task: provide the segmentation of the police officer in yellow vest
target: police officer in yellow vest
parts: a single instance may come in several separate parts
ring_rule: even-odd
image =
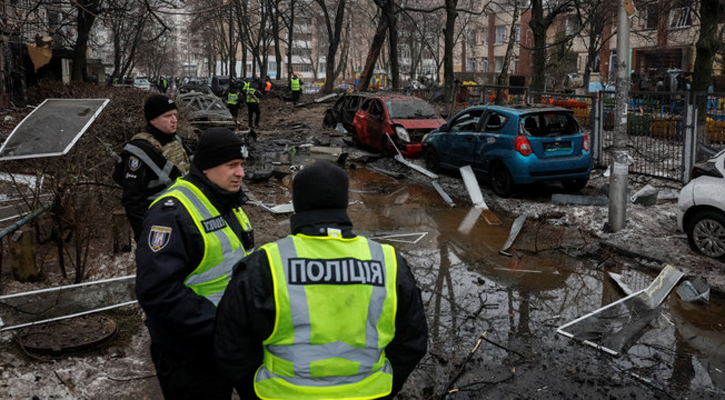
[[[260,90],[256,87],[254,82],[245,81],[243,89],[245,97],[245,100],[248,111],[248,125],[250,130],[252,130],[259,127],[260,115],[260,106],[259,102]]]
[[[294,105],[297,105],[299,101],[302,90],[303,83],[300,78],[298,74],[293,74],[290,80],[290,88]]]
[[[137,265],[136,296],[146,315],[146,323],[151,339],[151,354],[164,397],[168,399],[230,399],[233,384],[216,370],[212,342],[213,326],[218,304],[227,286],[234,265],[254,249],[254,238],[250,222],[242,208],[242,196],[241,187],[247,150],[240,138],[227,128],[210,128],[203,133],[198,143],[189,175],[179,179],[153,202],[143,222],[142,237],[138,244],[136,255]]]
[[[347,212],[349,180],[343,170],[326,161],[318,161],[299,172],[293,180],[293,202],[295,213],[290,220],[292,235],[261,247],[237,265],[232,279],[218,308],[214,339],[215,352],[220,371],[232,380],[241,398],[284,399],[364,399],[392,398],[399,392],[407,378],[427,350],[427,326],[419,290],[403,256],[392,247],[354,234]]]
[[[240,106],[239,102],[240,92],[239,85],[236,81],[232,80],[229,85],[226,91],[226,101],[227,107],[232,115],[234,119],[235,124],[239,124],[238,123],[237,119]]]

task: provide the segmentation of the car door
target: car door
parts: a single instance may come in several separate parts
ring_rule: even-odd
[[[380,99],[372,99],[367,115],[367,137],[369,142],[366,144],[375,149],[382,150],[384,145],[388,145],[388,139],[382,135],[387,135],[385,123],[386,118],[384,105]]]
[[[502,113],[494,111],[488,111],[483,117],[480,131],[475,138],[475,147],[470,162],[474,170],[478,170],[487,173],[490,164],[492,160],[505,158],[509,157],[508,150],[513,151],[513,144],[514,136],[506,134],[506,127],[510,118]]]
[[[484,110],[482,109],[470,109],[460,113],[452,119],[448,125],[448,129],[437,147],[440,157],[441,162],[456,167],[464,166],[469,163],[474,153],[476,137]]]
[[[367,145],[369,142],[369,138],[367,137],[369,116],[368,115],[368,111],[372,102],[372,99],[367,99],[360,107],[356,112],[353,120],[354,134],[357,135],[357,141],[361,144]]]

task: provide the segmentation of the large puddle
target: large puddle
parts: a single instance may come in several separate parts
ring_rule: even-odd
[[[498,253],[509,237],[512,220],[499,216],[503,224],[492,227],[480,216],[471,227],[463,223],[470,211],[466,208],[450,208],[434,189],[404,180],[397,180],[366,169],[348,170],[351,181],[349,212],[356,232],[393,245],[404,253],[422,290],[430,332],[430,352],[410,379],[416,382],[413,395],[422,397],[456,387],[468,388],[458,392],[458,398],[480,398],[483,388],[489,396],[492,383],[511,382],[512,366],[519,365],[518,375],[530,374],[528,383],[552,394],[555,389],[564,397],[571,395],[570,391],[557,387],[561,380],[584,380],[584,387],[589,379],[613,379],[620,391],[633,381],[646,388],[641,394],[659,392],[675,395],[696,393],[718,397],[725,395],[725,312],[721,298],[714,295],[709,304],[685,303],[673,289],[662,305],[659,316],[634,335],[631,345],[617,357],[556,333],[556,328],[626,296],[606,272],[629,275],[633,285],[644,288],[656,277],[639,271],[597,269],[596,264],[571,258],[556,249],[547,250],[547,232],[538,230],[534,223],[526,223],[516,243],[528,251],[514,251],[510,257]],[[477,338],[483,333],[487,339],[462,368],[461,362],[475,346]],[[460,376],[452,382],[452,376],[459,372]],[[500,395],[511,397],[511,393],[504,391]]]

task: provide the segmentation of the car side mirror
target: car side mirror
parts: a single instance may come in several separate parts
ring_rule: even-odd
[[[449,130],[449,127],[447,123],[445,123],[439,127],[439,131],[446,132]]]

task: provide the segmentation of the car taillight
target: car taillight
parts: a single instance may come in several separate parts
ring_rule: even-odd
[[[524,156],[528,156],[528,155],[532,154],[533,151],[530,143],[527,137],[523,136],[517,136],[515,140],[515,150]]]
[[[582,146],[582,150],[588,152],[590,149],[590,145],[588,137],[588,135],[584,135]]]

